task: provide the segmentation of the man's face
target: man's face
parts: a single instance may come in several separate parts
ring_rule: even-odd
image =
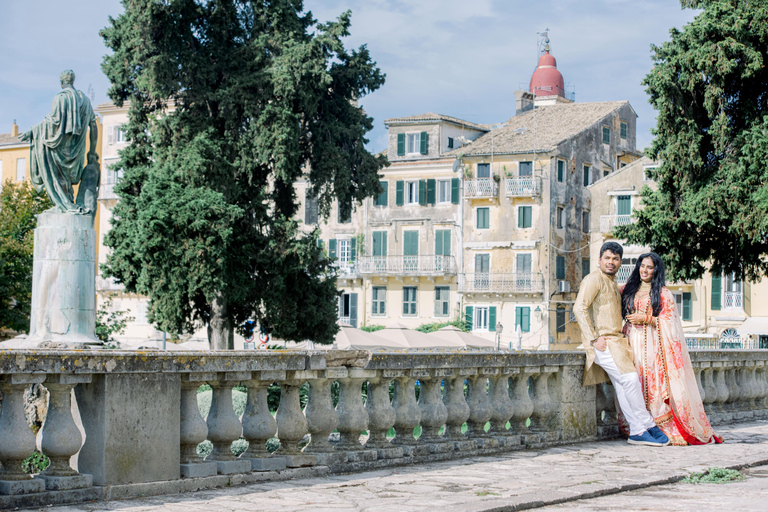
[[[621,257],[617,254],[614,253],[607,249],[602,255],[599,260],[599,267],[604,274],[611,275],[615,275],[618,271],[621,265]]]

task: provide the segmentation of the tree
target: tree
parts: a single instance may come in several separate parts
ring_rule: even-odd
[[[0,328],[6,328],[19,332],[28,332],[30,323],[33,261],[33,240],[38,214],[53,206],[46,193],[39,194],[26,182],[16,183],[9,180],[4,183],[0,192]]]
[[[133,321],[135,318],[129,315],[123,310],[117,310],[113,308],[113,301],[115,294],[109,295],[96,312],[96,320],[95,331],[96,337],[110,347],[119,346],[119,343],[115,341],[113,334],[123,334],[128,323]]]
[[[291,340],[313,339],[316,343],[330,343],[336,333],[337,290],[330,260],[322,254],[316,233],[304,236],[293,219],[298,207],[293,183],[306,177],[326,218],[334,198],[347,213],[353,202],[379,193],[378,171],[387,161],[366,151],[364,134],[372,128],[372,121],[357,105],[356,100],[383,85],[384,77],[364,47],[347,52],[341,39],[349,34],[350,12],[345,12],[335,22],[319,23],[303,11],[301,0],[123,0],[125,12],[100,33],[113,54],[105,57],[102,68],[112,83],[108,96],[118,105],[130,101],[126,131],[130,142],[117,165],[126,173],[115,189],[120,198],[105,242],[112,250],[103,271],[123,283],[126,290],[150,296],[148,319],[169,332],[187,332],[207,323],[212,348],[232,347],[233,328],[251,317],[279,337]]]
[[[619,229],[617,235],[635,243],[648,245],[661,254],[675,278],[692,279],[700,277],[709,263],[712,273],[733,272],[742,278],[756,279],[768,272],[768,168],[764,164],[768,159],[768,71],[766,59],[768,48],[768,3],[737,0],[682,1],[682,6],[703,9],[682,31],[672,28],[670,41],[652,49],[654,67],[644,80],[652,104],[658,113],[653,143],[647,152],[649,157],[660,160],[660,166],[652,173],[659,190],[643,189],[644,210],[637,212],[637,224]]]

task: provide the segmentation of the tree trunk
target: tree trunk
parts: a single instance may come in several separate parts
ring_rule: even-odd
[[[220,293],[211,304],[211,319],[207,329],[209,344],[211,350],[230,350],[234,349],[233,329],[230,321],[227,317],[227,301]]]

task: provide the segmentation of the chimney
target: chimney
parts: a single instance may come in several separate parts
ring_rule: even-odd
[[[533,110],[534,106],[534,94],[530,92],[519,89],[514,92],[516,99],[516,111],[515,115],[519,115],[526,112]]]
[[[12,127],[11,134],[14,137],[18,137],[19,133],[18,125],[16,124],[16,120],[14,119]]]

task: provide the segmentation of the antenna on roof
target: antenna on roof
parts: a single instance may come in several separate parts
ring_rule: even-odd
[[[537,60],[542,55],[544,51],[550,51],[548,33],[551,29],[547,28],[542,32],[537,32]]]

